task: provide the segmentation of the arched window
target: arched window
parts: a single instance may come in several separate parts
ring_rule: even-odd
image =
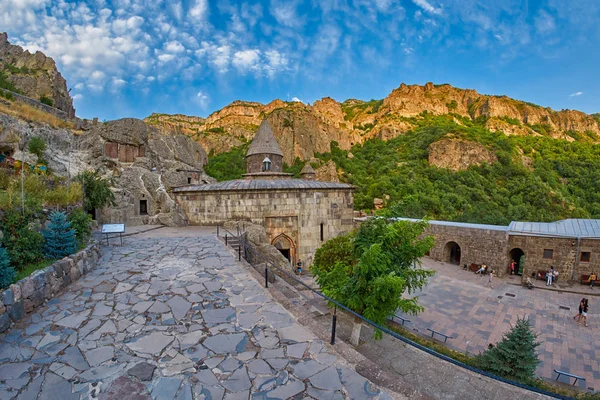
[[[262,170],[263,172],[272,170],[271,169],[271,160],[267,157],[266,156],[262,163]]]

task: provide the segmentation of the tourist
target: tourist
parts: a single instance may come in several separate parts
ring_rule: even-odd
[[[297,263],[297,274],[300,275],[302,274],[302,269],[303,263],[301,259],[299,259]]]
[[[576,319],[579,324],[582,316],[582,315],[585,298],[582,298],[582,299],[579,304],[578,310],[578,314],[572,318],[574,319],[575,321]]]
[[[533,283],[532,282],[530,277],[527,277],[526,280],[526,287],[529,289],[533,289],[535,287]]]
[[[588,280],[590,283],[590,288],[593,289],[593,287],[594,283],[597,278],[596,273],[592,271],[591,275],[589,276]]]
[[[555,283],[557,281],[559,273],[558,270],[553,270],[552,275],[552,282]]]
[[[492,270],[490,270],[489,274],[489,278],[488,282],[486,286],[488,286],[492,289],[494,289],[493,284],[493,275],[494,271]]]
[[[487,267],[486,266],[485,264],[482,264],[479,269],[474,273],[476,274],[480,274],[482,276],[484,272],[485,272]]]
[[[515,273],[516,264],[514,260],[512,260],[510,266],[510,275],[514,275]]]
[[[547,283],[546,281],[546,286],[551,286],[552,284],[553,272],[553,267],[551,267],[551,269],[547,271],[546,275]]]
[[[588,326],[587,322],[588,306],[588,299],[586,298],[582,299],[584,300],[582,312],[582,317],[584,322],[584,326],[586,327]]]

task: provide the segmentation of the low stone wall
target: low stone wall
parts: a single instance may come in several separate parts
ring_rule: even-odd
[[[14,323],[18,322],[27,314],[39,307],[59,293],[72,282],[77,280],[83,275],[96,267],[100,254],[100,248],[98,243],[92,243],[82,250],[70,256],[57,261],[44,269],[35,272],[30,276],[19,281],[0,293],[0,333],[5,331]]]
[[[0,88],[1,91],[11,95],[18,101],[39,109],[47,113],[51,114],[60,119],[67,121],[73,120],[75,117],[74,113],[72,115],[62,110],[48,105],[40,102],[41,101],[20,94],[6,89]]]

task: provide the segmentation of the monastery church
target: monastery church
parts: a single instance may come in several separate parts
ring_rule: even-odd
[[[282,172],[283,154],[278,144],[268,121],[263,120],[246,154],[247,172],[242,179],[209,184],[187,186],[175,188],[173,192],[177,203],[186,216],[191,225],[218,225],[230,220],[243,220],[264,226],[271,242],[293,265],[300,259],[307,265],[311,264],[316,249],[328,239],[353,230],[353,213],[354,187],[348,184],[316,181],[313,168],[307,163],[301,173],[301,179],[294,179],[291,174]]]

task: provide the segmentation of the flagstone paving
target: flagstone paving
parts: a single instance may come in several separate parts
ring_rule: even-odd
[[[335,399],[386,399],[390,397],[357,373],[343,360],[328,352],[327,346],[304,328],[240,265],[214,236],[178,237],[175,231],[164,235],[150,235],[125,238],[124,245],[106,248],[97,268],[69,287],[67,292],[55,298],[0,337],[0,399],[179,399]]]

